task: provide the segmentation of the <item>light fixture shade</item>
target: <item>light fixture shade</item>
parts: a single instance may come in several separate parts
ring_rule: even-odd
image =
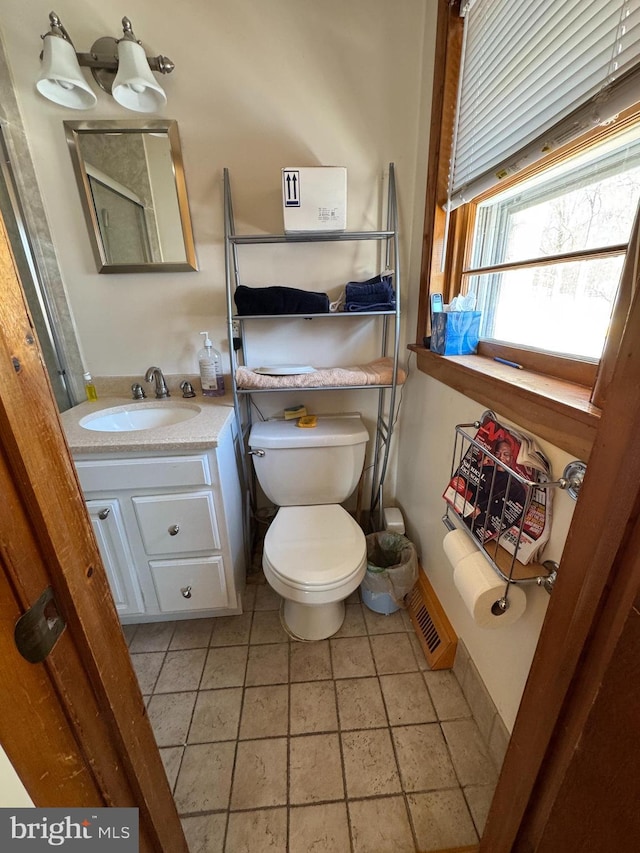
[[[75,109],[88,109],[96,105],[97,100],[96,96],[84,78],[79,65],[73,45],[61,37],[49,35],[44,38],[42,68],[41,74],[36,82],[36,89],[46,98],[61,105]]]
[[[155,112],[164,106],[167,101],[165,93],[153,75],[146,57],[144,47],[135,41],[127,39],[123,39],[118,42],[118,71],[112,87],[112,95],[117,102],[128,109],[140,112]]]

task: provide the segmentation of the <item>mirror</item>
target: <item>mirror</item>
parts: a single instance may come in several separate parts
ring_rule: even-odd
[[[177,124],[174,120],[148,121],[64,121],[64,127],[99,273],[168,272],[197,270],[197,266]]]

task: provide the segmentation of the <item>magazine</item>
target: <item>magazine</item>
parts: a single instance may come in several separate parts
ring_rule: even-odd
[[[504,426],[493,418],[487,417],[482,423],[461,459],[443,495],[444,499],[482,544],[495,540],[522,563],[526,564],[535,558],[549,538],[551,519],[551,494],[549,489],[535,486],[550,480],[550,463],[530,436]],[[514,476],[514,472],[528,482],[524,483]]]

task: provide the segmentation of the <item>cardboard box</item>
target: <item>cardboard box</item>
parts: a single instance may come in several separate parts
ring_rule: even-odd
[[[432,324],[430,350],[438,354],[445,355],[462,355],[476,353],[478,348],[481,311],[460,311],[458,312],[445,312],[435,313],[432,318]]]
[[[343,231],[346,227],[347,179],[346,167],[288,167],[282,169],[282,180],[284,227],[285,232]]]

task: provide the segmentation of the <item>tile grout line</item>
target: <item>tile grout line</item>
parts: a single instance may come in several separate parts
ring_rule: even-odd
[[[225,826],[222,850],[226,850],[232,811],[232,800],[236,778],[237,760],[240,743],[240,730],[245,701],[246,682],[249,664],[250,637],[253,627],[255,609],[252,609],[248,627],[246,645],[247,649],[242,680],[242,689],[240,706],[237,725],[232,768],[231,775],[229,782],[229,792],[227,802]]]
[[[409,806],[408,793],[406,790],[397,750],[397,747],[390,718],[384,691],[382,686],[381,675],[377,671],[377,678],[387,721],[388,730],[397,771],[401,790],[401,794],[413,841],[416,850],[418,850],[418,845],[417,834],[411,810]],[[411,650],[419,673],[419,664],[412,649]],[[374,658],[374,665],[376,665],[376,671],[378,668]]]
[[[414,824],[413,815],[409,805],[409,794],[406,790],[402,771],[398,755],[397,747],[389,714],[381,679],[380,673],[378,673],[378,680],[387,719],[389,735],[397,769],[401,790],[401,794],[405,809],[406,815],[411,833],[413,842],[416,850],[418,850],[417,830]],[[419,672],[419,663],[416,658],[413,648],[411,648],[412,655]]]
[[[335,677],[335,673],[333,663],[333,648],[329,637],[329,658],[334,697],[334,704],[336,712],[336,717],[338,744],[340,755],[343,789],[343,799],[347,820],[351,853],[353,853],[354,847],[353,829],[350,814],[345,762],[342,733],[342,723],[339,709],[337,679]]]
[[[287,754],[286,802],[286,840],[285,844],[287,853],[290,851],[291,837],[291,738],[291,669],[292,643],[290,638],[288,638],[287,658],[288,676],[288,699]]]
[[[177,623],[174,622],[174,627],[165,649],[162,663],[160,667],[151,692],[148,704],[145,704],[145,712],[148,719],[149,713],[149,705],[155,695],[163,695],[155,693],[155,689],[158,683],[159,678],[168,656],[170,644],[177,630]],[[184,758],[186,743],[182,749],[182,753],[178,765],[174,783],[169,786],[175,803],[175,792],[177,785]],[[134,638],[139,632],[140,624],[134,634]],[[176,804],[176,812],[178,811]]]

